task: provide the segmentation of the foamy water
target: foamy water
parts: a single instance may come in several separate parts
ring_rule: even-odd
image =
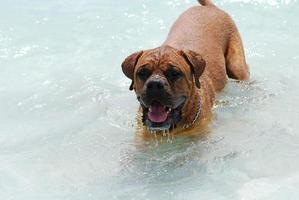
[[[0,199],[52,199],[204,199],[282,200],[299,198],[299,96],[299,50],[299,12],[299,4],[295,1],[258,0],[252,1],[228,0],[215,3],[231,14],[237,24],[242,36],[251,73],[251,82],[239,83],[231,81],[219,96],[214,111],[215,120],[210,124],[208,137],[204,139],[188,137],[177,138],[171,142],[163,141],[149,141],[145,144],[135,138],[135,120],[138,103],[134,94],[128,90],[130,82],[121,72],[120,64],[127,55],[140,49],[153,48],[162,43],[172,23],[186,8],[197,4],[195,0],[178,0],[160,1],[156,0],[106,1],[84,0],[73,1],[1,0],[0,5],[0,189]]]

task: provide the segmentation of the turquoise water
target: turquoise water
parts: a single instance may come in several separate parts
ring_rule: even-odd
[[[299,113],[299,54],[299,4],[295,1],[262,0],[250,1],[227,0],[216,2],[218,6],[230,13],[239,27],[246,50],[247,60],[251,69],[251,80],[247,83],[238,83],[231,81],[219,96],[214,111],[215,120],[209,125],[209,135],[204,139],[185,137],[175,139],[170,143],[166,141],[149,141],[145,144],[134,137],[135,119],[138,103],[133,93],[128,90],[130,82],[121,72],[120,64],[125,57],[134,51],[158,46],[164,40],[171,25],[181,12],[198,3],[194,0],[173,0],[163,1],[153,0],[107,1],[97,0],[57,1],[1,0],[0,5],[0,185],[0,199],[64,199],[214,199],[270,200],[299,198],[299,133],[298,129]]]

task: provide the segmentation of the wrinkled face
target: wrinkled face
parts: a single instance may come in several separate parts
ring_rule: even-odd
[[[171,48],[160,48],[152,50],[143,53],[136,66],[134,72],[134,88],[138,99],[143,109],[143,122],[152,130],[167,130],[175,126],[181,119],[181,111],[186,101],[192,86],[192,77],[190,68],[181,55],[179,55],[177,51]]]
[[[134,89],[143,111],[143,122],[151,131],[161,131],[168,130],[175,127],[181,120],[182,115],[182,110],[194,86],[193,75],[195,70],[190,60],[180,51],[168,46],[165,46],[154,49],[136,53],[127,58],[122,67],[124,72],[128,77],[129,71],[131,69],[132,89]],[[133,69],[129,68],[131,65],[135,65]]]

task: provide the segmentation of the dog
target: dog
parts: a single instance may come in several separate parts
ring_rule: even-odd
[[[136,52],[126,58],[121,65],[123,73],[131,80],[130,90],[134,90],[140,105],[140,111],[143,116],[139,119],[143,126],[142,133],[147,134],[165,132],[180,133],[202,126],[211,120],[211,112],[215,99],[215,95],[221,91],[225,86],[229,78],[240,80],[249,80],[249,69],[245,59],[245,55],[241,38],[236,26],[231,17],[225,12],[214,5],[212,1],[208,0],[199,0],[200,5],[192,7],[186,11],[176,20],[163,44],[157,48],[146,50]]]

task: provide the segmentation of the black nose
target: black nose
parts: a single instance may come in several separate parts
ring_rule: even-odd
[[[150,92],[159,92],[163,90],[164,90],[164,85],[162,81],[158,80],[152,80],[154,81],[150,81],[147,85],[147,91]]]

